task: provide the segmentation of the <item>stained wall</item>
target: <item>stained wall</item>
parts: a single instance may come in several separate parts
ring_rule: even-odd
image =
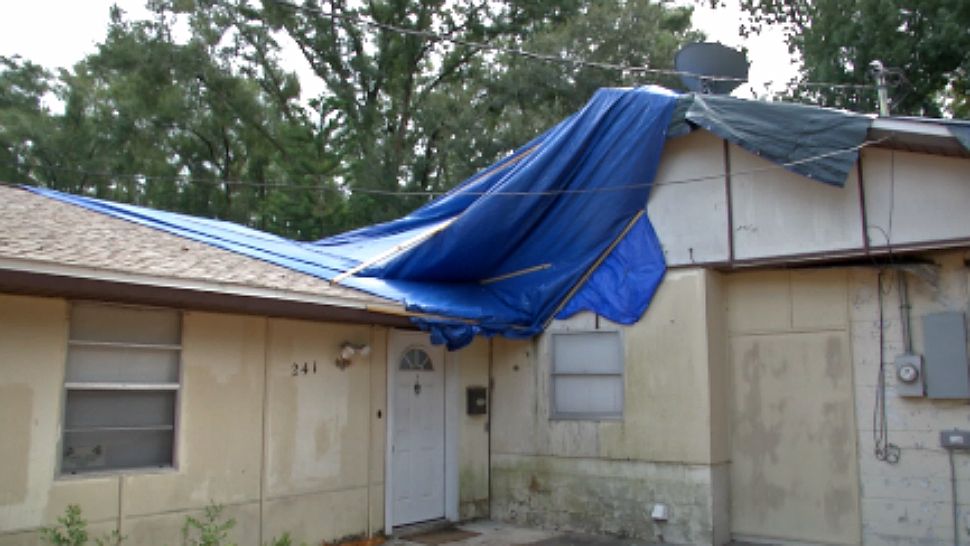
[[[872,267],[850,270],[848,278],[850,332],[852,341],[852,360],[855,379],[854,390],[863,544],[915,544],[939,546],[970,542],[970,451],[953,451],[953,475],[951,473],[949,453],[940,446],[940,432],[953,429],[970,430],[970,401],[901,397],[897,389],[898,384],[893,363],[896,355],[906,351],[902,336],[901,321],[905,314],[899,304],[898,268],[886,269],[882,285],[883,333],[882,372],[885,379],[885,400],[888,442],[899,448],[898,462],[882,461],[875,453],[873,421],[880,370],[880,304],[878,270]],[[906,272],[913,337],[912,352],[923,356],[926,350],[922,319],[926,314],[947,311],[970,313],[970,272],[965,251],[922,255],[931,265]],[[955,523],[952,483],[956,485]]]
[[[723,412],[724,397],[713,395],[725,377],[721,335],[722,320],[718,302],[708,302],[709,297],[719,298],[718,275],[701,269],[669,273],[644,319],[632,326],[621,326],[587,313],[552,325],[548,333],[528,343],[494,339],[493,373],[495,381],[492,450],[492,516],[498,519],[527,525],[607,533],[680,543],[724,543],[727,539],[727,455],[726,436],[711,427]],[[622,420],[559,420],[551,417],[549,392],[551,363],[549,332],[595,330],[620,331],[624,347],[624,412]],[[670,521],[657,525],[649,516],[654,502],[670,506]]]
[[[458,518],[464,520],[489,517],[489,438],[491,422],[491,408],[486,406],[486,414],[469,414],[467,406],[468,388],[489,388],[491,346],[488,340],[477,338],[471,345],[459,351],[445,353],[449,372],[454,374],[458,387],[445,394],[454,398],[446,413],[446,422],[454,421],[453,433],[456,437],[457,475],[450,478],[457,481],[458,497]]]
[[[730,432],[731,527],[734,538],[786,540],[838,544],[858,544],[860,524],[853,391],[853,373],[847,300],[848,272],[843,269],[794,271],[767,271],[726,275],[727,315],[731,377]]]
[[[126,545],[176,544],[186,516],[199,516],[210,502],[224,506],[224,514],[237,520],[231,537],[241,544],[259,545],[288,531],[297,543],[367,536],[383,531],[384,420],[385,404],[386,330],[378,327],[341,325],[189,311],[182,314],[182,369],[175,468],[73,476],[58,475],[69,303],[61,299],[0,295],[0,438],[0,545],[39,544],[36,527],[52,524],[70,502],[79,504],[94,534],[116,529],[129,537]],[[340,371],[333,363],[343,341],[369,344],[373,349],[369,357],[358,357],[352,366]]]
[[[970,430],[969,400],[945,400],[900,396],[894,365],[895,356],[910,351],[918,356],[926,353],[923,316],[941,311],[970,313],[970,272],[964,250],[897,257],[891,262],[854,267],[764,271],[726,275],[731,371],[731,527],[734,538],[786,543],[897,544],[945,545],[970,540],[970,456],[966,450],[949,452],[940,446],[940,433],[951,429]],[[877,453],[877,438],[884,437],[898,458]],[[912,346],[907,349],[901,333],[904,319],[912,326]],[[904,276],[910,305],[901,307],[899,277]],[[878,392],[884,392],[886,431],[877,423],[881,413]]]

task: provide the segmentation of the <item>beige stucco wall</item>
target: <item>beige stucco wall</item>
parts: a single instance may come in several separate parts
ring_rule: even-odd
[[[27,530],[54,519],[68,504],[89,499],[86,514],[90,522],[99,523],[117,519],[118,495],[117,479],[93,478],[82,483],[70,480],[54,482],[60,438],[61,407],[68,326],[68,308],[65,301],[0,295],[0,439],[0,462],[0,530],[6,533]],[[22,535],[12,543],[24,543]]]
[[[494,341],[494,422],[492,460],[493,485],[492,516],[511,521],[546,526],[609,532],[652,539],[662,533],[671,542],[721,543],[727,539],[726,508],[722,490],[726,490],[727,437],[711,428],[721,411],[722,395],[712,395],[726,378],[722,368],[723,316],[720,303],[708,298],[719,298],[719,275],[702,270],[670,271],[642,321],[625,328],[588,314],[552,324],[550,331],[607,329],[621,331],[625,352],[624,417],[618,421],[550,420],[549,381],[551,362],[548,334],[529,342]],[[653,502],[667,503],[671,509],[671,521],[662,527],[655,526],[648,515]]]
[[[254,529],[252,514],[258,514],[261,441],[261,404],[263,389],[263,356],[265,348],[265,321],[260,318],[187,312],[183,316],[182,383],[176,458],[177,470],[148,473],[127,473],[117,477],[122,498],[119,510],[123,516],[122,533],[131,535],[131,544],[159,544],[178,540],[178,526],[185,515],[178,512],[199,511],[211,502],[226,505],[226,514],[237,514],[236,519],[244,526],[237,530],[240,537],[249,536]],[[81,483],[88,478],[71,478]]]
[[[794,272],[772,271],[729,275],[727,302],[733,376],[731,492],[732,530],[736,536],[835,543],[944,545],[954,543],[948,453],[939,446],[939,432],[953,428],[970,429],[968,402],[899,397],[895,392],[894,357],[903,352],[896,268],[887,265],[883,298],[883,356],[889,441],[900,448],[900,461],[894,465],[880,460],[874,455],[873,422],[880,363],[878,266]],[[970,283],[964,251],[921,255],[935,265],[935,275],[924,277],[908,275],[914,353],[923,354],[922,316],[937,311],[970,311]],[[966,516],[970,510],[970,455],[954,452],[958,500],[958,531],[961,542],[968,539]]]
[[[457,372],[460,385],[457,394],[457,407],[446,418],[456,417],[458,421],[458,466],[459,518],[466,519],[489,517],[489,440],[490,414],[482,415],[469,415],[466,408],[468,387],[489,387],[489,364],[491,356],[490,341],[478,337],[471,345],[459,351],[446,353],[446,359],[455,364],[448,369]]]
[[[182,382],[175,469],[90,476],[57,477],[57,473],[69,304],[64,300],[0,295],[0,438],[0,545],[38,543],[35,527],[51,524],[69,503],[79,503],[93,530],[121,529],[131,545],[176,544],[186,515],[198,515],[209,502],[225,505],[225,514],[238,520],[232,535],[239,543],[257,545],[285,532],[307,543],[376,533],[383,529],[383,496],[386,330],[378,327],[328,324],[198,312],[183,312]],[[342,372],[332,364],[343,341],[369,344],[373,349],[369,358],[360,357]],[[292,364],[317,361],[317,373],[292,375]]]
[[[371,328],[278,319],[270,319],[269,324],[269,345],[267,349],[267,387],[268,399],[266,433],[265,513],[270,524],[267,536],[279,535],[286,531],[305,540],[324,538],[330,540],[364,533],[369,528],[368,507],[371,440],[370,422],[377,419],[373,404],[371,375],[377,367],[382,378],[384,365],[369,358],[361,359],[342,371],[333,365],[339,345],[345,341],[357,344],[371,344]],[[300,365],[317,362],[317,373],[292,375],[292,364]],[[384,503],[379,497],[373,502]]]
[[[862,532],[864,544],[896,544],[949,545],[954,543],[949,462],[947,454],[939,445],[940,431],[956,428],[970,430],[970,409],[966,400],[933,400],[922,398],[904,398],[897,395],[893,359],[903,351],[898,293],[895,274],[891,271],[886,274],[884,292],[884,351],[889,442],[901,448],[898,464],[888,464],[874,457],[872,415],[879,370],[879,327],[877,270],[873,268],[851,269],[849,276],[849,315],[853,347],[858,453],[861,482]],[[913,352],[924,354],[922,318],[925,314],[943,311],[970,312],[970,270],[966,267],[967,252],[951,252],[925,256],[939,266],[937,280],[932,284],[910,274],[908,278],[913,334]],[[958,502],[958,537],[962,544],[970,541],[966,518],[970,511],[970,453],[957,451],[954,455]]]
[[[859,543],[858,479],[854,438],[854,410],[852,398],[852,371],[848,327],[847,272],[837,270],[742,272],[727,276],[727,309],[731,371],[731,499],[732,531],[735,536],[846,544]]]

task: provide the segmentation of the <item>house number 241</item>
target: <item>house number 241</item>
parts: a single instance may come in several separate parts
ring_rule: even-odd
[[[303,362],[302,364],[295,362],[291,364],[291,376],[295,376],[312,374],[317,374],[317,362],[313,361],[312,363],[308,362]]]

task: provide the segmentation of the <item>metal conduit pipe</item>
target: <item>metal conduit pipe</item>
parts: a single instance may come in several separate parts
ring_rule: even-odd
[[[910,312],[911,308],[908,296],[908,285],[905,272],[901,269],[897,269],[896,273],[897,279],[899,297],[901,329],[902,339],[905,353],[912,354],[912,344]]]

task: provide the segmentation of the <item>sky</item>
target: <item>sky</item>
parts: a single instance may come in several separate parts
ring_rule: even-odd
[[[49,68],[68,67],[93,51],[105,35],[109,19],[109,10],[112,4],[118,4],[132,18],[139,18],[149,13],[144,7],[145,0],[40,0],[18,1],[7,0],[4,4],[4,16],[0,18],[0,55],[9,56],[16,54]],[[674,0],[677,5],[695,5],[694,26],[707,34],[709,41],[717,41],[732,48],[747,46],[750,60],[749,84],[738,89],[732,94],[746,98],[765,95],[767,90],[782,88],[784,83],[796,76],[797,66],[788,52],[780,29],[770,29],[758,36],[742,39],[737,32],[743,17],[735,0],[726,0],[723,8],[711,9],[706,2],[699,4],[690,0]],[[305,98],[320,90],[320,84],[294,48],[284,51],[283,65],[299,74]]]

